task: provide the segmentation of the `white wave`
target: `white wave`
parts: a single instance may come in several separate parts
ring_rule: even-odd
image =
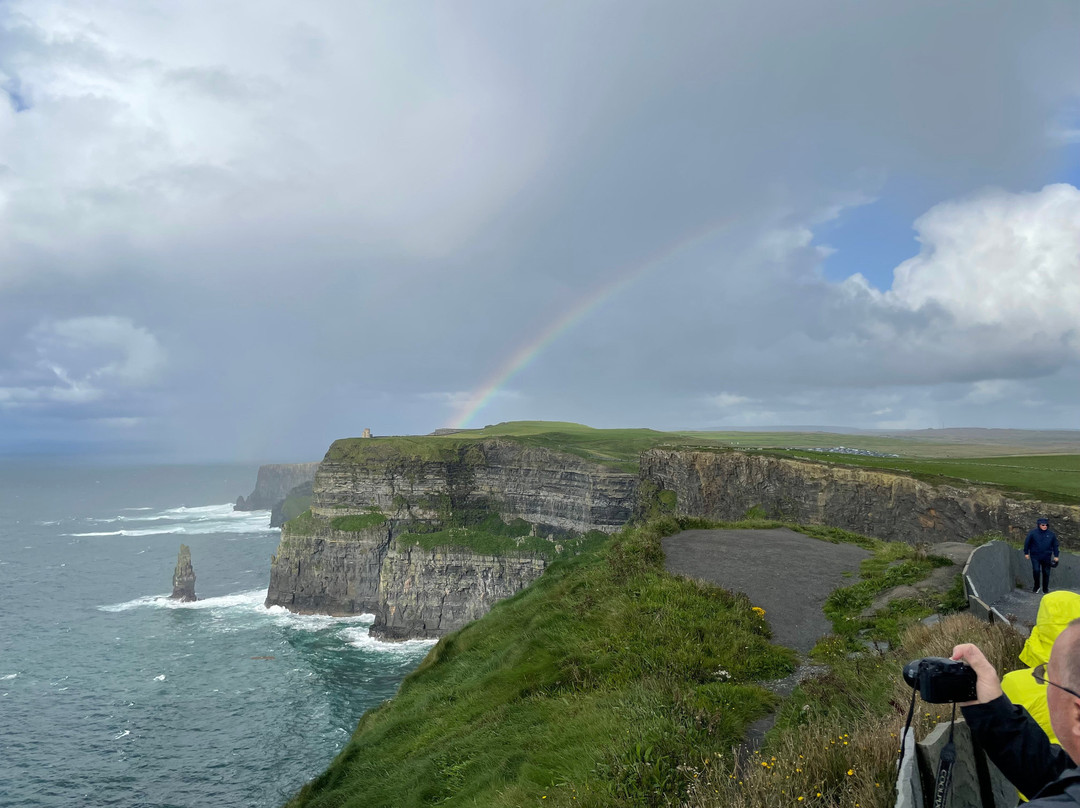
[[[240,615],[270,618],[275,624],[308,631],[317,631],[339,625],[370,626],[374,619],[374,615],[368,614],[341,616],[296,614],[280,606],[264,607],[267,589],[257,589],[189,602],[174,601],[166,594],[144,596],[126,602],[97,607],[101,611],[117,613],[142,608],[197,610],[229,610]]]
[[[437,643],[437,639],[419,639],[391,642],[380,640],[370,636],[367,627],[361,628],[344,628],[338,635],[350,645],[368,651],[406,656],[413,656],[426,651]]]
[[[163,674],[162,674],[155,677],[154,676],[154,681],[165,681],[167,677]]]
[[[3,681],[15,679],[18,675],[18,673],[13,673],[15,674],[11,674],[0,676],[0,681]]]
[[[100,611],[121,612],[144,607],[176,609],[223,609],[240,607],[248,610],[261,609],[267,595],[267,590],[249,590],[251,591],[203,599],[191,602],[185,602],[171,599],[167,594],[143,596],[126,602],[98,607]]]
[[[113,740],[118,740],[130,735],[130,730],[125,730],[113,737]]]
[[[365,614],[346,616],[336,616],[316,614],[311,615],[294,613],[280,606],[275,605],[261,609],[264,613],[274,619],[275,623],[285,626],[299,628],[304,630],[317,631],[343,624],[353,624],[361,626],[365,629],[374,622],[374,614]]]
[[[162,535],[241,534],[274,532],[278,529],[269,526],[270,511],[235,511],[232,504],[226,504],[190,507],[186,506],[165,509],[145,516],[126,516],[122,515],[106,518],[93,518],[86,520],[95,524],[110,524],[135,525],[112,530],[87,531],[64,534],[73,537],[143,536]],[[141,526],[147,523],[156,523],[152,525]]]

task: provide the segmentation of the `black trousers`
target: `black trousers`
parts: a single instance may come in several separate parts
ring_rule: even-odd
[[[1033,574],[1033,588],[1040,589],[1040,571],[1041,573],[1041,588],[1043,592],[1047,592],[1049,587],[1049,580],[1051,565],[1051,561],[1049,558],[1043,559],[1032,557],[1030,558]]]

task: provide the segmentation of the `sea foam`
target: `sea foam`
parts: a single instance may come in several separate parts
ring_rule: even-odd
[[[338,635],[352,646],[367,651],[405,656],[413,656],[430,648],[437,643],[437,639],[418,639],[390,642],[377,639],[368,635],[368,627],[351,627],[342,630]]]
[[[143,596],[121,603],[99,606],[100,611],[116,613],[145,608],[201,611],[206,610],[243,617],[251,616],[268,619],[276,624],[301,630],[318,631],[340,625],[362,627],[365,632],[375,619],[373,614],[342,616],[296,614],[280,606],[264,607],[267,589],[256,589],[186,602],[172,599],[165,594]]]
[[[269,526],[270,511],[236,511],[230,503],[218,505],[170,508],[142,516],[130,516],[118,515],[113,517],[87,519],[91,524],[114,524],[133,525],[112,530],[97,530],[67,533],[70,537],[98,537],[121,536],[137,537],[157,535],[187,535],[264,533],[278,530]]]

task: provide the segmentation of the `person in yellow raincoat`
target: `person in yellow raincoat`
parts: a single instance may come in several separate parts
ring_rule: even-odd
[[[1024,707],[1044,730],[1052,743],[1059,744],[1050,724],[1046,695],[1047,685],[1038,683],[1032,675],[1034,670],[1040,666],[1045,666],[1049,659],[1051,647],[1058,636],[1073,619],[1080,618],[1080,594],[1067,591],[1054,591],[1044,596],[1041,601],[1036,623],[1019,656],[1020,661],[1029,667],[1007,673],[1002,679],[1002,689],[1013,703]]]

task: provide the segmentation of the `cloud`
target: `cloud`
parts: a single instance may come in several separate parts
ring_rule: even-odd
[[[716,408],[725,409],[748,403],[752,400],[740,395],[724,392],[713,395],[708,399]]]
[[[863,325],[864,333],[872,333],[879,324],[881,339],[892,339],[901,333],[911,344],[896,346],[901,353],[919,350],[930,365],[943,363],[951,369],[959,364],[977,365],[984,376],[1002,378],[1046,373],[1080,357],[1080,189],[1058,183],[1029,194],[990,190],[956,201],[938,204],[914,223],[922,248],[920,254],[896,267],[892,287],[880,294],[857,276],[849,280],[845,290],[872,302],[863,315],[872,319]],[[916,325],[904,328],[902,321]],[[991,372],[995,365],[1002,375]]]
[[[697,2],[668,7],[630,0],[619,11],[591,3],[517,7],[481,0],[423,9],[400,4],[227,0],[169,5],[110,0],[9,0],[0,11],[0,325],[0,393],[11,433],[27,427],[10,413],[49,413],[43,434],[68,417],[73,433],[93,423],[161,433],[172,456],[316,457],[340,434],[430,432],[529,345],[541,350],[475,418],[480,423],[520,417],[679,426],[746,417],[833,423],[933,418],[941,395],[958,402],[985,380],[1056,379],[1058,391],[1039,401],[1062,423],[1072,417],[1064,390],[1077,353],[1067,314],[1068,188],[1017,194],[1062,179],[1063,134],[1076,129],[1079,8],[973,6],[947,14],[932,0],[900,4]],[[885,289],[857,277],[837,285],[822,272],[829,232],[853,206],[904,211],[893,224],[906,233],[917,210],[923,247]],[[980,418],[1031,418],[1009,395],[968,404]],[[581,301],[599,301],[544,346],[537,339]],[[1065,283],[1057,300],[1038,285],[1044,263],[1048,284]],[[865,273],[876,281],[898,262],[890,259]]]
[[[76,408],[100,402],[134,389],[145,388],[156,382],[165,363],[165,354],[155,335],[126,318],[113,316],[89,316],[41,323],[26,335],[14,368],[4,375],[20,383],[0,386],[0,406],[20,407],[50,404]],[[0,384],[6,379],[0,374]]]

